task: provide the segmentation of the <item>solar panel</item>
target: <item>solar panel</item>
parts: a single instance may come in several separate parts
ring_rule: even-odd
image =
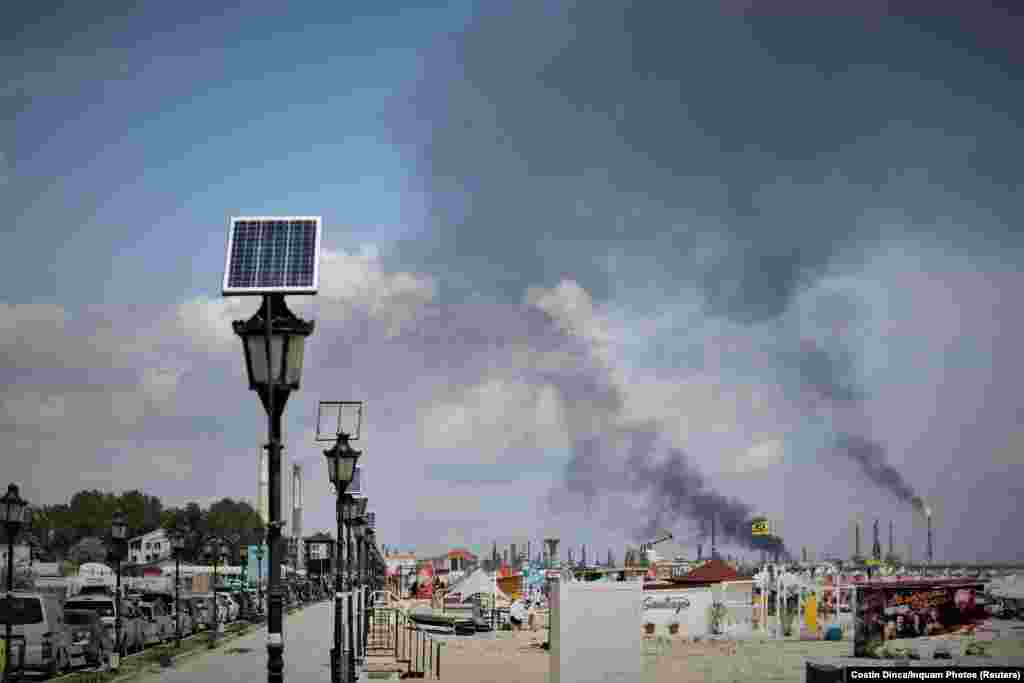
[[[233,217],[230,221],[223,287],[223,295],[249,295],[273,293],[315,294],[318,288],[321,217]]]

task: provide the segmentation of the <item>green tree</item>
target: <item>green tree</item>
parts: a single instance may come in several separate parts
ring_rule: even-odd
[[[79,565],[88,562],[105,562],[107,554],[107,547],[102,538],[94,536],[90,536],[82,539],[73,546],[69,553],[69,559]]]

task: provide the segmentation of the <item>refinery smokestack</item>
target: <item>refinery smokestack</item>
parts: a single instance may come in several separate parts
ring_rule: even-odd
[[[890,556],[894,555],[894,525],[893,521],[890,521],[889,528],[889,552]]]
[[[879,535],[879,521],[876,519],[873,525],[873,538],[872,555],[875,560],[881,560],[881,549]]]
[[[264,527],[267,523],[269,518],[268,509],[268,502],[269,479],[267,453],[264,448],[260,448],[258,463],[258,481],[257,504],[257,512]]]
[[[855,534],[855,550],[854,557],[859,559],[861,555],[860,550],[860,523],[855,521],[855,526],[854,530]]]
[[[301,568],[302,558],[301,548],[303,495],[302,490],[302,472],[300,464],[293,464],[292,495],[293,510],[292,519],[292,537],[295,544],[296,556],[295,564],[296,568]]]
[[[933,547],[932,524],[931,508],[926,508],[927,528],[927,561],[930,565],[933,561]]]
[[[550,568],[558,563],[558,551],[559,539],[555,538],[546,538],[544,541],[547,547],[547,553],[548,557],[547,564]]]

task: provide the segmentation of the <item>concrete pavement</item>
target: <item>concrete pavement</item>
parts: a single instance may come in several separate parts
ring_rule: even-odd
[[[193,656],[178,662],[171,668],[135,679],[143,683],[250,683],[267,679],[266,629],[264,625],[252,633],[220,646],[216,650]],[[292,615],[286,615],[283,628],[285,645],[284,654],[285,667],[284,676],[286,682],[330,681],[329,654],[333,640],[333,602],[325,601],[307,607]]]

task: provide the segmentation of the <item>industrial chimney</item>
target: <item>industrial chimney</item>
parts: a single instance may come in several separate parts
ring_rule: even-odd
[[[555,566],[558,561],[558,551],[559,539],[555,538],[547,538],[543,541],[547,547],[547,565],[549,568]]]
[[[698,561],[702,560],[702,544],[698,544],[697,549],[697,559]]]
[[[932,517],[930,508],[926,508],[927,528],[927,562],[931,565],[933,562],[933,545],[932,522]]]
[[[879,522],[876,518],[873,525],[873,540],[872,555],[875,560],[881,560],[881,549],[879,537]]]
[[[587,565],[586,548],[585,544],[584,544],[581,549],[581,562],[582,566],[586,567]]]
[[[860,546],[860,523],[855,521],[854,533],[855,531],[855,550],[854,557],[858,559],[861,557]]]
[[[717,558],[716,541],[716,537],[715,516],[712,516],[711,523],[711,558],[712,560]]]
[[[892,556],[895,554],[894,549],[894,525],[893,521],[890,521],[889,528],[889,555]]]

